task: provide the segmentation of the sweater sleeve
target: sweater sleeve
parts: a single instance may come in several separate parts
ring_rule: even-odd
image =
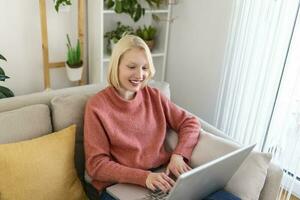
[[[102,182],[121,183],[128,183],[140,185],[145,187],[146,179],[150,171],[127,167],[120,164],[114,161],[113,160],[110,155],[110,143],[105,130],[97,113],[98,106],[92,105],[89,101],[86,106],[85,114],[84,119],[84,142],[86,165],[86,169],[88,174],[93,180],[97,180]]]
[[[178,141],[177,145],[172,153],[182,155],[186,160],[190,161],[191,156],[194,149],[194,148],[198,142],[199,138],[201,125],[200,124],[198,120],[193,116],[181,109],[175,104],[161,94],[160,95],[167,123],[168,126],[177,132],[178,136]]]

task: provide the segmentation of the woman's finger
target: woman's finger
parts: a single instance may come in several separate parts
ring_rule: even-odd
[[[188,172],[190,170],[188,165],[187,165],[183,166],[183,168],[184,172]]]
[[[180,174],[181,174],[185,173],[185,169],[183,168],[186,166],[182,165],[180,167],[179,165],[179,170]]]
[[[192,168],[188,165],[186,163],[186,165],[188,169],[188,170],[192,170]]]
[[[174,186],[175,182],[175,181],[168,176],[169,175],[163,174],[163,178],[167,181],[168,181],[168,183],[172,186]]]
[[[165,192],[169,190],[161,183],[162,182],[157,181],[154,183],[154,185],[155,187]]]
[[[169,165],[166,170],[166,174],[169,175],[170,173]]]
[[[171,183],[167,182],[169,181],[164,177],[164,174],[161,174],[160,179],[159,178],[160,183],[164,185],[166,188],[167,189],[169,190],[169,188],[170,190],[172,186]]]
[[[173,174],[177,177],[179,177],[180,173],[177,168],[173,168],[172,171]]]
[[[156,188],[151,182],[149,185],[149,189],[153,191],[157,190],[156,189]]]

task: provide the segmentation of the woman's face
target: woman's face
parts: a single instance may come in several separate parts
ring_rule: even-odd
[[[138,48],[134,48],[125,52],[122,56],[120,60],[119,67],[118,76],[120,84],[121,87],[119,92],[120,92],[123,97],[125,97],[129,95],[132,95],[139,90],[140,90],[145,80],[148,78],[149,74],[149,66],[147,58],[145,53],[143,49]]]

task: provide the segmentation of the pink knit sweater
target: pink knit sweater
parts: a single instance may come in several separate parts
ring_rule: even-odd
[[[159,92],[158,90],[147,86],[139,91],[133,99],[128,101],[119,96],[116,90],[112,87],[108,87],[95,95],[87,102],[84,123],[84,143],[87,174],[92,178],[92,184],[99,190],[100,190],[114,183],[130,183],[145,186],[146,178],[150,172],[149,169],[158,167],[168,162],[172,153],[179,154],[189,160],[193,150],[198,140],[200,127],[197,119],[189,115],[174,104]],[[179,141],[173,153],[165,150],[164,143],[167,128],[171,128],[177,132],[179,137]]]

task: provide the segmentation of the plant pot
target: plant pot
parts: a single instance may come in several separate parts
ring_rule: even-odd
[[[69,66],[66,62],[65,65],[68,78],[71,81],[77,81],[81,80],[83,69],[83,65],[80,66],[82,67],[78,67],[74,68],[70,67]]]
[[[154,48],[155,46],[155,40],[148,40],[150,41],[145,41],[145,42],[149,48],[151,52]]]

